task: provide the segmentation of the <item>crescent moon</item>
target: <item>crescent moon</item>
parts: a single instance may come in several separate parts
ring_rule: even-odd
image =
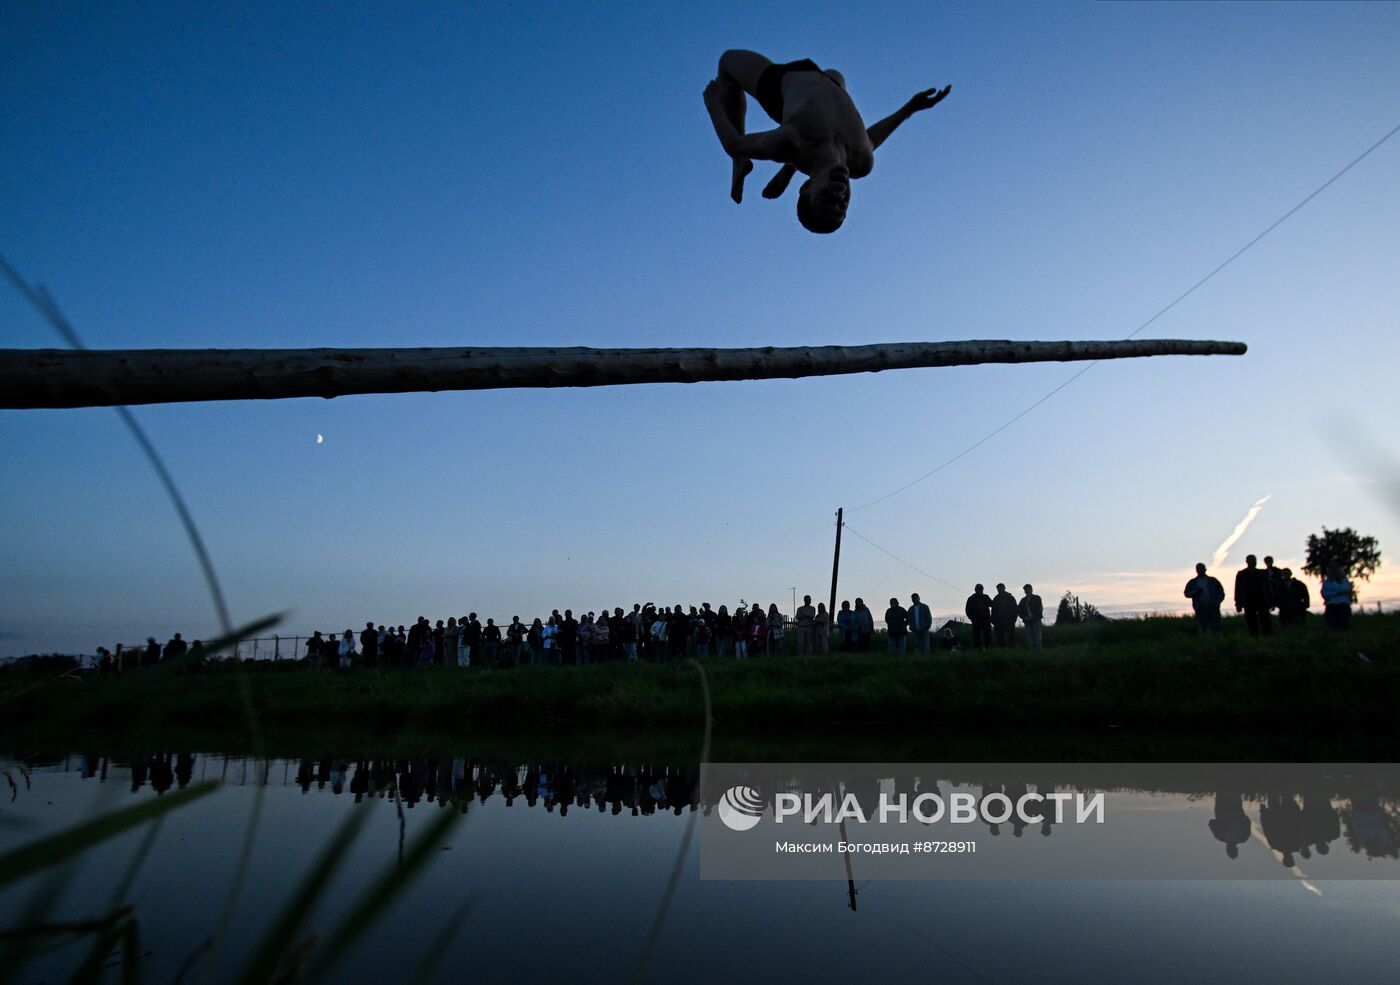
[[[315,437],[315,441],[318,445],[323,443],[323,434],[317,433]]]

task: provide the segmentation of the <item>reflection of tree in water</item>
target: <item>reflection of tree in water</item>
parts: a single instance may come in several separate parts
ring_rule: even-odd
[[[1371,788],[1351,798],[1349,806],[1342,811],[1342,824],[1348,845],[1353,852],[1360,854],[1364,853],[1368,858],[1400,858],[1400,820],[1393,805],[1388,809],[1382,805],[1378,792]]]

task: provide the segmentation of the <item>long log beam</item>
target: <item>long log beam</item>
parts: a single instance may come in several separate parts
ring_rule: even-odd
[[[572,387],[789,378],[991,363],[1060,362],[1176,355],[1241,355],[1247,350],[1243,342],[1168,340],[1115,341],[974,341],[778,348],[658,348],[646,349],[522,348],[99,350],[0,350],[0,407],[11,409],[63,408],[199,401],[341,396],[353,394],[520,388]]]

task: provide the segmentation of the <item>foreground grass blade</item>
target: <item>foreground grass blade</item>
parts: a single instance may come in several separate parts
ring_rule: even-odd
[[[459,932],[475,906],[475,898],[468,898],[458,906],[439,930],[430,944],[424,951],[423,955],[408,980],[417,983],[430,981],[433,971],[445,956],[451,943]]]
[[[336,962],[342,958],[356,942],[361,941],[366,930],[383,915],[398,894],[402,892],[434,853],[438,844],[460,816],[453,811],[444,809],[409,846],[399,864],[388,870],[362,893],[352,912],[318,949],[320,957],[308,978],[313,980],[326,978]]]
[[[292,897],[269,927],[241,979],[247,985],[262,985],[274,980],[286,957],[294,951],[297,939],[309,913],[324,891],[346,850],[359,835],[369,814],[367,806],[354,809],[328,842]]]
[[[265,630],[275,627],[285,619],[288,613],[282,612],[271,614],[239,627],[208,642],[204,647],[204,658],[209,658],[230,647],[239,640],[254,637]],[[169,666],[177,667],[190,663],[188,650],[185,655],[169,662]]]
[[[111,812],[53,835],[14,849],[0,856],[0,889],[38,872],[49,870],[70,860],[90,848],[155,818],[161,817],[211,793],[220,786],[217,781],[207,781],[158,799],[147,800],[130,807]]]

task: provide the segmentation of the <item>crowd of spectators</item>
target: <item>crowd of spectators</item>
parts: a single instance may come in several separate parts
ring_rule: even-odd
[[[483,623],[475,612],[433,623],[420,615],[411,626],[367,622],[361,631],[315,632],[304,643],[305,662],[316,668],[380,667],[566,665],[643,660],[660,663],[685,657],[731,656],[739,660],[794,651],[797,655],[871,651],[877,632],[876,616],[862,598],[843,601],[835,614],[806,595],[790,620],[776,606],[741,603],[731,612],[727,606],[633,604],[629,612],[620,607],[579,613],[567,608],[525,622],[517,614],[504,627],[488,616]],[[1267,556],[1261,570],[1252,554],[1236,576],[1234,600],[1252,635],[1270,635],[1275,610],[1283,627],[1304,625],[1311,601],[1307,586]],[[1018,621],[1023,629],[1025,646],[1043,648],[1044,605],[1029,583],[1018,600],[999,582],[992,596],[978,583],[964,606],[973,649],[1013,646]],[[892,597],[882,619],[887,652],[961,651],[964,643],[950,622],[936,630],[929,606],[914,592],[907,607]],[[104,673],[180,661],[197,665],[205,656],[202,640],[187,644],[178,632],[163,646],[150,636],[144,647],[97,648],[96,667]],[[1199,563],[1183,594],[1191,600],[1200,634],[1219,634],[1225,590]],[[1333,569],[1321,585],[1328,628],[1345,629],[1350,617],[1353,588],[1341,569]]]

